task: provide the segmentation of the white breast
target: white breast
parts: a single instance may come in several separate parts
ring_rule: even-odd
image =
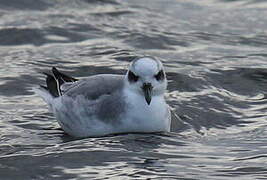
[[[144,96],[134,93],[129,90],[125,90],[124,93],[126,100],[129,105],[129,107],[125,115],[125,119],[123,124],[123,128],[125,128],[133,132],[154,132],[169,131],[170,127],[170,122],[168,106],[165,101],[164,97],[162,96],[153,96],[150,105],[147,104],[145,100]]]

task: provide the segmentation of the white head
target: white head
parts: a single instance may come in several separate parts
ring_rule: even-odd
[[[140,94],[144,97],[148,105],[149,105],[154,96],[163,95],[167,87],[167,81],[165,73],[163,67],[162,63],[158,60],[151,57],[141,57],[143,58],[138,58],[132,61],[129,67],[129,69],[126,75],[126,85],[128,89],[135,93]]]

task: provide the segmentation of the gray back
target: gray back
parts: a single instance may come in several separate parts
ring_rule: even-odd
[[[73,83],[70,86],[69,83],[67,89],[65,86],[65,91],[63,95],[74,97],[78,95],[82,95],[86,97],[87,99],[91,100],[95,100],[99,98],[100,96],[105,95],[110,95],[117,91],[123,90],[122,89],[124,76],[122,75],[118,75],[103,74],[99,75],[91,76],[90,77],[83,79]]]

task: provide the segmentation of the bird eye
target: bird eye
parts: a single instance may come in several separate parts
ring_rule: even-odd
[[[129,82],[137,82],[139,78],[139,77],[135,75],[132,71],[129,71],[128,74],[128,78]]]
[[[157,80],[158,81],[165,79],[164,78],[164,73],[162,69],[161,71],[160,71],[154,76]]]

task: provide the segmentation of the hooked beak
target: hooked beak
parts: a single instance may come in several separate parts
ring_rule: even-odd
[[[148,105],[150,105],[151,100],[152,96],[152,88],[153,88],[151,84],[152,83],[144,83],[142,87],[144,93],[145,99]]]

